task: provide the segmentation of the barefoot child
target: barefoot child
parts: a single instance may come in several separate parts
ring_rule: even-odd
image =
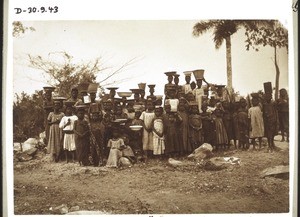
[[[155,116],[154,111],[154,102],[153,102],[150,97],[147,101],[146,108],[147,106],[146,111],[143,111],[140,117],[140,118],[143,122],[143,140],[142,138],[143,145],[143,149],[146,158],[153,153],[153,140],[152,123]]]
[[[251,144],[253,145],[253,149],[255,149],[255,143],[256,145],[255,139],[258,138],[259,142],[259,147],[261,150],[261,146],[262,138],[264,135],[264,124],[263,115],[260,105],[259,107],[259,102],[258,95],[253,95],[252,100],[252,106],[248,111],[248,117],[250,121],[250,126],[249,131],[250,129],[250,134]]]
[[[49,138],[47,150],[52,156],[52,160],[56,162],[58,162],[61,149],[61,143],[63,136],[61,128],[59,128],[59,124],[61,120],[64,116],[64,113],[60,111],[61,104],[60,101],[54,101],[54,111],[49,113],[48,117],[49,131]]]
[[[75,103],[75,101],[67,101],[64,103],[66,107],[65,115],[61,120],[59,126],[62,130],[63,129],[64,136],[63,149],[65,153],[66,160],[67,164],[69,162],[68,157],[69,153],[71,153],[72,158],[72,162],[74,162],[75,152],[76,148],[75,143],[75,137],[73,129],[74,127],[74,122],[78,119],[76,115],[73,115],[73,107]]]
[[[164,138],[163,131],[164,133],[163,119],[162,114],[163,116],[163,108],[159,106],[156,106],[155,111],[155,117],[153,121],[152,127],[153,131],[153,155],[157,155],[159,156],[163,155],[165,150]]]
[[[265,134],[268,140],[269,151],[271,151],[271,152],[275,149],[274,138],[278,131],[277,125],[278,123],[278,119],[276,107],[274,102],[272,101],[272,89],[270,88],[271,89],[270,91],[266,91],[265,89],[265,101],[263,104],[263,116],[265,127]],[[271,82],[266,82],[269,83]]]
[[[80,165],[86,166],[89,164],[89,160],[90,142],[89,138],[90,134],[89,126],[87,121],[85,119],[85,106],[81,105],[82,106],[76,106],[77,110],[77,114],[78,120],[75,121],[74,124],[75,141],[77,157]]]

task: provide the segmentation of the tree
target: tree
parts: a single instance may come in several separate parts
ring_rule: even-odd
[[[45,78],[50,85],[56,87],[56,91],[58,95],[70,97],[70,90],[72,85],[78,84],[84,82],[96,82],[97,75],[111,68],[103,67],[101,63],[101,58],[96,58],[95,60],[85,63],[74,63],[73,56],[64,51],[62,52],[48,53],[48,58],[44,58],[40,56],[36,56],[28,55],[29,59],[30,67],[41,70],[45,73]],[[110,71],[104,79],[99,82],[101,87],[112,84],[108,82],[110,78],[119,74],[127,67],[135,62],[138,58],[133,58],[118,68]]]
[[[37,137],[44,129],[43,103],[43,90],[37,91],[33,94],[29,95],[23,92],[20,95],[16,94],[16,99],[13,104],[13,131],[14,141],[20,142],[32,137]]]
[[[274,62],[276,75],[275,80],[275,100],[279,99],[278,98],[279,88],[280,70],[278,64],[277,50],[280,48],[286,48],[288,53],[288,32],[287,30],[279,21],[275,20],[268,20],[268,25],[259,27],[257,28],[246,28],[246,32],[245,34],[247,38],[246,43],[246,49],[248,50],[251,48],[256,49],[254,50],[259,51],[259,46],[263,46],[264,47],[268,45],[274,48]]]
[[[222,45],[225,40],[226,48],[226,52],[227,72],[227,89],[228,87],[230,93],[232,93],[233,88],[232,83],[232,79],[231,46],[231,35],[232,35],[238,31],[241,27],[253,28],[257,26],[262,25],[264,21],[242,20],[210,20],[206,21],[201,21],[195,24],[193,28],[193,36],[198,37],[207,32],[208,31],[212,30],[213,32],[213,38],[215,45],[215,49],[219,49]]]
[[[24,33],[29,30],[31,31],[35,31],[36,30],[32,27],[28,27],[24,26],[22,22],[18,21],[14,21],[13,24],[13,37],[18,37],[22,35],[22,34],[26,34]]]

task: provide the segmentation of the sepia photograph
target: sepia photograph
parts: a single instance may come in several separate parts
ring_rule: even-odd
[[[12,110],[11,140],[14,146],[7,149],[12,169],[7,191],[12,193],[12,215],[141,215],[150,216],[203,214],[280,215],[292,216],[293,208],[293,198],[294,161],[295,137],[291,119],[295,119],[293,111],[295,90],[291,74],[291,33],[289,19],[234,18],[208,19],[114,19],[84,20],[78,16],[78,20],[13,19],[8,24],[10,31],[12,67],[10,72],[12,76]],[[35,7],[37,12],[43,8]],[[52,12],[60,9],[53,7]]]

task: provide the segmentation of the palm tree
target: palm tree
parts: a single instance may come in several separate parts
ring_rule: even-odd
[[[241,20],[204,20],[206,21],[201,21],[195,24],[193,28],[193,36],[198,37],[207,32],[208,31],[212,30],[213,32],[213,36],[214,36],[213,40],[215,44],[215,48],[218,49],[221,47],[225,39],[226,46],[226,50],[227,72],[227,87],[229,91],[230,95],[232,92],[232,75],[231,52],[231,35],[232,35],[237,32],[240,28],[244,27],[246,28],[253,29],[257,27],[259,24],[264,25],[264,21]]]

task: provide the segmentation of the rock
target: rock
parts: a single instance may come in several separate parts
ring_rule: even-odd
[[[36,148],[32,148],[23,152],[24,153],[30,156],[34,156],[36,153],[38,149]]]
[[[280,166],[270,167],[262,171],[260,175],[262,179],[263,178],[269,176],[271,176],[277,178],[285,179],[289,179],[289,166],[283,165],[278,165]]]
[[[25,144],[37,145],[38,144],[38,140],[35,138],[31,138],[27,139],[24,143]]]
[[[23,162],[28,161],[33,159],[33,157],[25,153],[20,153],[22,154],[19,154],[17,158],[18,158],[19,161]]]
[[[183,162],[181,161],[176,160],[172,158],[169,158],[168,160],[168,164],[174,167],[181,166],[183,166]]]
[[[23,144],[16,142],[14,143],[13,144],[13,150],[17,152],[20,152],[21,150],[21,145]]]
[[[80,207],[78,206],[74,206],[70,208],[69,211],[69,212],[73,212],[81,210],[80,209]]]
[[[189,159],[193,159],[199,161],[203,159],[204,159],[208,158],[212,156],[212,152],[213,148],[210,144],[206,143],[203,144],[199,147],[192,152],[194,153],[191,153],[188,157]]]
[[[204,165],[204,169],[209,170],[221,170],[229,167],[231,165],[222,157],[216,157],[209,159]]]
[[[66,204],[62,204],[62,205],[56,207],[51,210],[56,214],[67,214],[68,212],[68,208]]]
[[[119,164],[122,166],[131,166],[132,164],[129,159],[125,157],[121,157],[119,160]]]

